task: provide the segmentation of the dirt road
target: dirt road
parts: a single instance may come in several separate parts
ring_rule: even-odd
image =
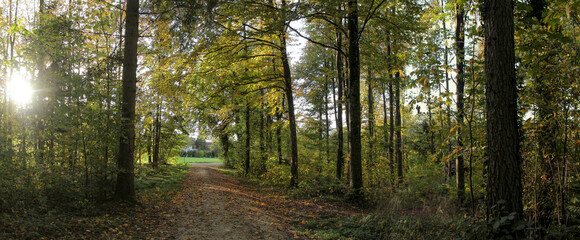
[[[267,210],[266,204],[249,192],[235,180],[222,174],[217,168],[220,164],[195,164],[184,182],[184,188],[174,199],[174,206],[178,206],[175,220],[177,229],[176,239],[291,239],[292,235],[286,231],[279,219]]]

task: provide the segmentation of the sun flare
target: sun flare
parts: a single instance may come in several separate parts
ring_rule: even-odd
[[[7,84],[7,88],[9,97],[16,105],[21,106],[25,106],[31,103],[32,99],[33,93],[32,87],[29,79],[23,71],[15,71]]]

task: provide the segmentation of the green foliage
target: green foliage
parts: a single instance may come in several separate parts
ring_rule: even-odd
[[[450,224],[450,228],[454,228],[456,235],[459,239],[481,240],[486,239],[529,239],[524,237],[525,233],[534,229],[533,224],[522,221],[514,222],[516,212],[503,215],[497,218],[491,218],[486,221],[484,219],[472,218],[460,218],[457,223]]]
[[[305,229],[300,232],[310,238],[319,239],[444,239],[448,237],[450,233],[446,226],[447,223],[435,218],[421,218],[402,216],[390,216],[374,215],[373,214],[363,217],[359,216],[353,217],[330,216],[315,218],[303,219],[299,228]],[[293,224],[298,224],[298,221]]]

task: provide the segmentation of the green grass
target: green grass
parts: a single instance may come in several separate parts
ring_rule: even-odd
[[[136,175],[135,180],[136,190],[141,193],[150,194],[161,196],[167,196],[177,191],[181,188],[181,182],[186,176],[189,170],[189,166],[182,164],[165,165],[161,165],[156,169],[152,169],[148,166],[141,166],[136,168]]]
[[[179,157],[177,161],[179,163],[211,163],[222,162],[222,160],[217,158],[203,158],[185,157]]]

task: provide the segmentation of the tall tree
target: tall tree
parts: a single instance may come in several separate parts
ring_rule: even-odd
[[[280,19],[282,28],[279,33],[280,46],[279,47],[283,68],[284,86],[285,94],[287,98],[290,136],[291,165],[291,174],[290,185],[295,187],[298,183],[298,145],[296,125],[296,120],[294,107],[293,83],[289,61],[287,53],[287,28],[288,20],[286,16],[287,8],[287,4],[285,0],[282,0],[281,14],[282,18]]]
[[[458,199],[460,205],[463,204],[465,196],[464,158],[462,152],[463,145],[462,128],[464,120],[464,87],[465,83],[464,72],[465,52],[464,47],[465,29],[465,17],[463,1],[457,1],[456,6],[456,30],[455,35],[456,51],[457,73],[456,77],[457,89],[457,146],[460,150],[456,159],[456,179]]]
[[[343,120],[342,116],[343,112],[343,83],[344,85],[343,58],[341,49],[342,47],[342,32],[340,28],[336,28],[336,46],[338,50],[336,52],[336,57],[337,91],[336,112],[337,124],[337,150],[336,173],[336,178],[340,180],[344,171],[344,151]],[[336,21],[340,23],[340,20]]]
[[[159,164],[160,149],[161,129],[161,100],[158,94],[157,99],[153,128],[153,151],[152,166],[153,168],[157,168]]]
[[[246,103],[245,112],[245,143],[244,148],[245,152],[244,159],[244,171],[246,175],[248,175],[250,171],[250,167],[251,147],[251,127],[250,129],[251,123],[251,112],[250,103],[248,102]]]
[[[357,0],[349,0],[348,5],[348,19],[349,49],[348,53],[349,65],[349,91],[350,125],[349,133],[351,141],[350,142],[350,173],[351,171],[350,186],[355,190],[355,195],[359,195],[363,186],[362,171],[361,130],[361,115],[360,92],[360,72],[359,49],[358,11],[358,5]]]
[[[135,201],[134,169],[135,135],[135,107],[137,75],[137,53],[139,30],[139,0],[127,0],[126,11],[125,36],[124,58],[123,65],[122,102],[121,100],[122,130],[119,145],[119,153],[117,163],[118,169],[115,196],[117,200]]]
[[[398,182],[401,183],[403,182],[403,162],[402,139],[402,132],[401,125],[402,127],[401,110],[401,83],[400,72],[396,72],[394,77],[395,85],[395,89],[394,98],[395,104],[394,108],[395,114],[395,150],[397,170],[397,174]]]
[[[503,214],[516,212],[514,223],[523,218],[522,188],[521,177],[521,156],[519,150],[519,138],[517,106],[517,84],[515,75],[514,31],[513,8],[513,2],[504,0],[485,0],[484,5],[483,17],[485,26],[485,63],[486,97],[488,160],[487,193],[487,218],[497,218]]]
[[[393,88],[393,84],[394,78],[392,74],[389,74],[390,80],[388,84],[389,100],[389,139],[388,143],[389,161],[391,177],[392,176],[394,177],[395,150],[394,149],[395,125],[395,96]],[[387,55],[390,59],[391,55],[391,46],[392,42],[391,41],[390,34],[389,32],[387,47]],[[393,66],[389,58],[389,65]],[[390,68],[389,71],[393,71]]]
[[[368,170],[371,170],[371,167],[373,164],[374,138],[374,100],[373,89],[372,70],[370,66],[369,67],[367,78],[367,84],[368,90],[367,88],[368,112],[368,121],[369,143],[369,150],[368,155],[369,153],[368,166]]]

